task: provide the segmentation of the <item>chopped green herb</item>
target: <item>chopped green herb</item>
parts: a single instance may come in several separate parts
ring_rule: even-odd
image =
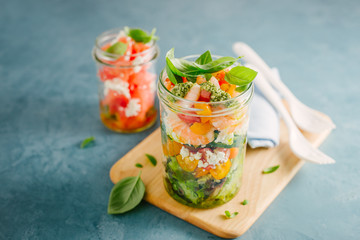
[[[149,154],[145,154],[146,156],[152,164],[154,166],[158,165],[157,164],[157,161],[155,157]]]
[[[156,28],[154,28],[150,34],[142,29],[125,27],[124,29],[126,34],[130,37],[135,41],[138,42],[147,43],[151,41],[152,40],[156,40],[160,39],[156,36],[155,37]]]
[[[185,96],[189,91],[194,84],[191,82],[187,82],[185,83],[180,83],[175,85],[171,92],[175,95],[179,97],[184,98]]]
[[[137,163],[134,165],[138,168],[143,168],[143,165],[139,163]]]
[[[216,87],[213,83],[209,82],[205,82],[201,84],[200,83],[201,90],[205,90],[211,93],[210,100],[212,102],[222,101],[230,99],[231,97],[228,93],[219,88]]]
[[[235,212],[231,214],[227,209],[225,212],[225,217],[229,219],[234,218],[237,214],[238,216],[238,212]]]
[[[145,186],[143,182],[140,177],[141,170],[137,176],[129,177],[124,178],[114,185],[110,194],[108,208],[108,214],[119,214],[124,213],[131,210],[137,206],[141,201],[144,195],[145,191]]]
[[[240,203],[243,205],[247,205],[248,204],[248,200],[245,199],[243,202]]]
[[[86,138],[86,139],[82,141],[80,148],[84,148],[87,147],[87,146],[95,141],[95,137],[91,136],[93,137]]]
[[[267,174],[275,172],[280,166],[281,165],[277,165],[275,166],[274,166],[267,168],[262,171],[263,174]]]
[[[106,51],[106,52],[119,55],[124,55],[125,51],[126,53],[127,47],[128,45],[126,43],[120,42],[116,42],[116,43],[109,47]]]

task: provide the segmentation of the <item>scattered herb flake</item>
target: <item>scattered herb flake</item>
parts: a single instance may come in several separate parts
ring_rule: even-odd
[[[158,165],[157,164],[157,161],[155,157],[149,154],[145,154],[146,156],[152,164],[154,166]]]
[[[137,163],[134,165],[138,168],[143,168],[143,165],[139,163]]]
[[[275,166],[274,166],[267,168],[262,171],[263,174],[267,174],[275,172],[280,166],[281,165],[277,165]]]
[[[248,204],[248,200],[245,199],[243,202],[240,203],[243,205],[247,205]]]
[[[238,212],[235,212],[231,214],[227,209],[225,212],[225,217],[228,219],[234,218],[237,214],[238,216]]]
[[[88,146],[90,144],[95,141],[95,137],[91,136],[93,137],[86,138],[86,139],[82,141],[80,148],[84,148]]]
[[[143,198],[145,191],[145,186],[143,182],[140,177],[141,170],[137,176],[129,177],[124,178],[114,185],[110,194],[108,208],[108,214],[119,214],[124,213],[133,209],[140,203]]]

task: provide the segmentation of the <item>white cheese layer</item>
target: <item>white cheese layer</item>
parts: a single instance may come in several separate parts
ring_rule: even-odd
[[[128,104],[125,109],[125,113],[126,117],[128,117],[137,116],[139,113],[141,109],[140,100],[136,98],[133,98],[132,100],[131,98]]]
[[[129,99],[130,98],[129,83],[121,80],[122,79],[116,78],[115,78],[111,80],[106,80],[104,83],[104,95],[106,96],[109,92],[109,90],[111,90],[115,91],[121,95],[123,95],[127,98]]]

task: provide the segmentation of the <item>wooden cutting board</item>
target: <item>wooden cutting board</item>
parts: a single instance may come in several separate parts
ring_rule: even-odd
[[[162,149],[160,128],[156,130],[113,165],[110,171],[110,179],[114,183],[125,177],[132,176],[136,176],[140,169],[135,167],[135,163],[140,163],[144,166],[141,177],[146,187],[146,193],[144,199],[150,203],[194,225],[220,237],[227,238],[235,238],[241,235],[250,228],[250,227],[265,210],[301,168],[304,162],[293,155],[288,144],[287,128],[281,121],[280,128],[280,144],[276,148],[268,149],[251,149],[248,147],[244,163],[243,183],[239,192],[231,201],[221,206],[211,209],[196,209],[181,204],[171,198],[166,191],[163,184],[163,175],[164,167],[162,163]],[[323,142],[330,132],[330,131],[319,134],[303,133],[306,137],[313,145],[318,146]],[[269,174],[262,174],[262,169],[280,164],[280,168],[276,172]],[[151,154],[157,158],[158,164],[154,167],[145,156],[145,153]],[[225,219],[224,214],[225,210],[232,212],[240,212],[234,219]],[[246,199],[250,202],[244,206],[239,203]]]

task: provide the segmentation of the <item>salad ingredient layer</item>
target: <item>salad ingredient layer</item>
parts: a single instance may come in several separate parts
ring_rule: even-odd
[[[120,31],[116,38],[111,42],[101,47],[107,60],[101,59],[109,65],[102,65],[98,72],[100,79],[103,84],[99,94],[101,96],[100,106],[101,118],[104,124],[109,128],[116,131],[125,132],[130,132],[145,128],[152,124],[156,118],[156,111],[154,107],[155,82],[156,76],[153,72],[154,70],[151,61],[154,53],[152,49],[156,38],[154,29],[151,34],[139,29],[132,29],[127,27]]]
[[[162,106],[161,118],[163,150],[166,158],[165,167],[166,172],[165,185],[167,190],[173,198],[187,205],[202,208],[214,207],[230,200],[238,192],[240,185],[240,178],[242,174],[242,164],[245,152],[247,123],[248,125],[247,105],[234,109],[228,110],[233,106],[232,99],[237,97],[244,91],[248,89],[256,74],[253,70],[236,65],[237,58],[224,57],[213,60],[209,50],[193,62],[183,59],[175,59],[173,49],[166,54],[166,67],[160,79],[169,93],[167,99],[175,105],[182,107],[183,111],[176,111],[166,106]],[[234,71],[238,67],[242,68]]]

